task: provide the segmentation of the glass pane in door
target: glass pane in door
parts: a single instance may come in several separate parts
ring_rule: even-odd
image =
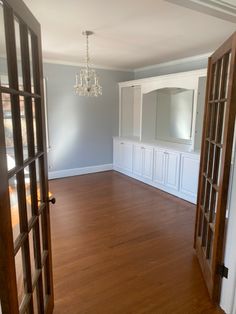
[[[26,200],[27,212],[28,222],[32,217],[32,207],[31,192],[31,188],[30,171],[29,166],[27,166],[24,170],[25,189],[26,193]]]
[[[10,198],[11,214],[12,222],[13,238],[14,242],[16,240],[20,233],[20,229],[19,222],[20,221],[19,214],[18,196],[17,191],[17,181],[16,176],[13,176],[9,181],[9,192]]]
[[[33,230],[31,230],[31,232],[29,234],[29,241],[30,257],[31,267],[32,281],[35,276],[36,271],[35,254],[35,244]]]
[[[14,169],[15,165],[15,153],[14,148],[13,129],[12,117],[11,102],[10,95],[8,94],[4,94],[3,92],[2,97],[2,103],[3,111],[4,125],[5,137],[5,141],[7,157],[7,162],[8,170]]]
[[[0,49],[0,85],[9,86],[8,71],[7,60],[6,47],[5,34],[4,17],[3,4],[1,0],[0,1],[0,36],[1,40]]]
[[[24,274],[23,265],[22,253],[22,249],[20,249],[16,255],[15,258],[16,279],[17,285],[18,298],[19,306],[20,306],[24,298],[26,289],[26,279]]]
[[[37,136],[36,121],[36,105],[35,100],[36,99],[32,98],[32,107],[33,121],[33,125],[34,139],[35,151],[35,155],[38,151],[37,144]]]
[[[28,157],[28,149],[27,132],[26,120],[25,111],[25,104],[24,97],[20,96],[20,107],[21,123],[22,139],[23,151],[23,155],[24,159],[27,159]]]
[[[43,202],[42,197],[42,189],[41,185],[40,170],[40,166],[39,159],[37,159],[36,162],[36,172],[37,188],[37,194],[38,208],[40,208],[40,206]]]
[[[43,241],[42,226],[42,217],[40,214],[39,219],[39,225],[40,239],[40,249],[41,259],[43,256]]]
[[[21,52],[20,35],[20,26],[16,18],[14,18],[15,32],[16,49],[17,59],[18,78],[18,86],[19,90],[23,90],[22,72],[22,65]]]
[[[34,93],[34,86],[33,71],[33,62],[32,47],[32,36],[29,30],[28,34],[28,38],[29,50],[30,64],[30,68],[31,84],[31,93]]]

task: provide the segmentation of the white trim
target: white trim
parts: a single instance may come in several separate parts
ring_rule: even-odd
[[[235,23],[236,21],[236,6],[225,1],[221,0],[203,0],[205,1],[199,0],[165,0],[173,4],[177,5],[196,11],[228,21]]]
[[[235,287],[235,292],[233,302],[233,307],[232,305],[233,310],[232,308],[232,313],[236,313],[236,289]]]
[[[43,58],[43,63],[56,64],[62,65],[66,65],[79,67],[83,67],[86,65],[83,63],[75,62],[59,60],[54,60],[46,58]],[[116,67],[112,67],[101,65],[92,64],[92,67],[97,69],[106,70],[120,71],[125,72],[134,72],[134,69],[127,69]]]
[[[61,170],[57,171],[49,171],[48,176],[49,179],[63,178],[66,177],[81,175],[92,173],[107,171],[112,170],[113,168],[113,164],[104,164],[100,165],[92,166],[78,168]]]
[[[207,76],[207,69],[205,68],[203,69],[193,70],[189,71],[174,73],[169,74],[165,75],[161,75],[157,76],[138,79],[120,82],[118,83],[120,87],[132,86],[139,85],[148,84],[148,87],[150,87],[150,83],[157,83],[157,82],[161,84],[165,87],[169,87],[170,86],[166,85],[169,81],[178,81],[178,82],[177,86],[174,84],[175,87],[182,87],[180,86],[178,85],[181,82],[185,84],[183,88],[187,88],[193,89],[197,88],[198,84],[198,78],[201,77]],[[192,84],[193,80],[195,81],[194,86],[190,87],[188,87],[188,84]],[[147,91],[142,88],[142,93],[147,93]],[[161,88],[163,87],[159,87],[157,88]]]
[[[189,57],[178,59],[173,60],[171,61],[155,64],[144,67],[142,67],[134,69],[135,74],[137,72],[148,70],[155,68],[162,68],[164,67],[177,65],[184,64],[188,62],[191,62],[204,60],[209,57],[212,53],[213,52],[208,52],[208,53],[197,55]]]
[[[155,68],[155,69],[159,68],[163,68],[169,66],[179,65],[191,62],[204,60],[210,56],[213,52],[209,52],[207,53],[193,56],[184,58],[176,59],[171,61],[165,62],[160,63],[142,67],[131,69],[132,68],[112,67],[103,65],[99,65],[95,64],[92,66],[97,69],[111,70],[127,72],[131,72],[136,73],[142,71],[149,70]],[[55,64],[66,65],[81,67],[83,67],[84,63],[60,60],[55,59],[43,58],[43,63]]]

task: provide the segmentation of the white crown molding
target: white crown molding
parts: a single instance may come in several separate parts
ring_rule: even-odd
[[[87,174],[100,172],[109,171],[113,169],[113,164],[105,164],[101,165],[85,167],[70,169],[61,170],[57,171],[49,171],[48,174],[48,178],[50,179],[54,179],[68,177],[74,176]]]
[[[184,64],[189,62],[200,61],[207,59],[213,52],[208,52],[208,53],[197,55],[189,57],[183,58],[161,63],[148,66],[144,67],[137,68],[133,71],[136,73],[137,72],[149,70],[155,68],[162,68],[164,67],[177,65]]]
[[[199,77],[203,77],[207,75],[207,70],[208,69],[204,68],[203,69],[174,73],[169,74],[165,75],[161,75],[152,77],[146,77],[144,78],[127,81],[120,82],[118,83],[120,87],[135,86],[137,85],[142,87],[142,93],[147,93],[147,90],[153,90],[157,89],[165,87],[173,87],[171,83],[178,81],[178,87],[186,88],[191,89],[195,89],[195,86],[192,84],[198,84],[198,79]],[[153,88],[153,83],[154,85],[154,89]],[[180,82],[182,82],[181,84],[180,86]]]
[[[168,66],[172,66],[179,65],[191,62],[201,61],[206,59],[214,52],[209,52],[207,53],[193,56],[179,59],[177,59],[170,61],[151,65],[134,69],[128,68],[129,69],[113,67],[98,65],[93,65],[94,68],[98,69],[118,71],[129,72],[133,72],[133,73],[150,70],[154,68],[156,69],[161,68],[167,67]],[[80,67],[84,67],[84,63],[79,63],[67,61],[59,60],[54,60],[46,58],[44,58],[42,63],[56,64],[73,66]]]
[[[177,5],[196,11],[216,17],[234,23],[236,23],[236,5],[227,2],[222,0],[191,0],[164,0],[171,3]]]
[[[43,58],[43,63],[56,64],[62,65],[66,65],[79,67],[83,67],[86,65],[83,63],[74,62],[59,60],[53,59]],[[127,68],[112,67],[100,65],[92,64],[92,67],[97,69],[106,70],[120,71],[127,72],[132,72],[135,70]]]

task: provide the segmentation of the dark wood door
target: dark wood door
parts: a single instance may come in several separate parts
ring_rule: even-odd
[[[208,71],[207,88],[202,145],[199,182],[195,236],[195,245],[197,254],[210,295],[213,301],[218,303],[219,301],[222,276],[224,236],[225,230],[227,202],[229,183],[232,152],[234,133],[236,110],[236,32],[209,58]]]
[[[1,59],[0,96],[0,302],[0,312],[4,313],[52,313],[53,307],[53,292],[52,269],[48,190],[47,169],[47,154],[46,150],[43,90],[43,82],[40,25],[21,0],[2,0],[0,4]]]

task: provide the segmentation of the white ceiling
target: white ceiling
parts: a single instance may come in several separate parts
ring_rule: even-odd
[[[80,33],[85,29],[94,31],[95,35],[90,38],[90,45],[93,64],[108,67],[127,69],[133,69],[209,52],[215,49],[230,35],[235,31],[235,23],[162,0],[122,0],[116,1],[104,0],[23,0],[41,24],[42,28],[43,52],[44,58],[63,62],[82,63],[84,59],[85,49],[85,39]]]

